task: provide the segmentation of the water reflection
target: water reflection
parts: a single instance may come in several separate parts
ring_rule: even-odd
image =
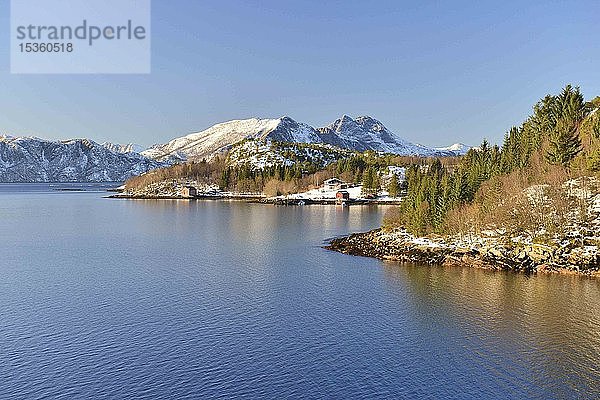
[[[412,315],[418,320],[422,328],[445,333],[445,347],[464,345],[469,362],[487,371],[491,380],[498,384],[517,381],[523,394],[533,395],[533,388],[542,388],[549,398],[569,398],[574,392],[590,394],[590,387],[600,397],[600,388],[595,384],[600,378],[600,280],[570,275],[541,275],[533,276],[468,268],[432,267],[406,264],[384,263],[385,276],[391,291],[402,290],[407,292]],[[455,336],[448,338],[449,328],[458,329]]]
[[[143,392],[150,398],[287,398],[308,397],[343,398],[597,398],[599,351],[598,281],[566,276],[539,276],[535,277],[470,269],[399,265],[322,250],[323,239],[379,226],[385,207],[281,207],[235,202],[193,201],[109,200],[96,193],[33,194],[29,192],[5,194],[0,203],[0,350],[0,398],[65,398],[76,394],[83,398],[132,398]]]

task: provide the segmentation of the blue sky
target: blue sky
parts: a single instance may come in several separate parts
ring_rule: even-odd
[[[97,141],[134,142],[146,145],[169,140],[225,120],[253,117],[277,117],[283,115],[320,127],[343,115],[372,115],[404,138],[428,145],[444,145],[459,141],[477,145],[483,137],[498,143],[511,125],[519,124],[529,113],[533,104],[546,94],[558,92],[567,82],[580,86],[587,99],[600,94],[600,41],[598,37],[599,1],[505,1],[439,2],[417,1],[222,1],[154,0],[152,6],[152,73],[148,75],[11,75],[9,55],[9,1],[0,3],[0,107],[0,132],[15,135],[35,135],[53,140],[85,136]]]

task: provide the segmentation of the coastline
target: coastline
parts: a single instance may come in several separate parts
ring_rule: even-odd
[[[400,204],[400,201],[393,201],[372,199],[347,200],[342,204],[335,199],[321,199],[317,200],[311,199],[300,199],[292,198],[288,199],[282,198],[269,198],[259,195],[252,195],[236,194],[223,196],[217,195],[204,195],[190,196],[168,195],[126,194],[120,193],[106,196],[106,198],[118,199],[149,200],[237,200],[270,205],[296,206],[313,205],[334,205],[341,206],[364,205],[395,205]]]
[[[192,196],[170,195],[159,195],[137,194],[128,194],[120,193],[107,196],[105,198],[118,199],[149,200],[234,200],[257,201],[265,198],[259,195],[246,195],[242,194],[228,195],[202,195]]]
[[[323,248],[350,255],[368,257],[389,261],[408,262],[442,266],[455,266],[496,270],[505,270],[528,274],[545,273],[568,274],[600,278],[600,253],[597,246],[578,245],[572,241],[561,246],[552,246],[541,244],[533,244],[509,245],[500,238],[471,237],[467,240],[454,237],[415,237],[402,230],[385,231],[380,228],[368,232],[354,233],[347,236],[333,239]]]

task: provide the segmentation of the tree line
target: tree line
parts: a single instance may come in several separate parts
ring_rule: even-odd
[[[145,174],[131,178],[126,183],[126,187],[133,190],[145,187],[151,184],[171,180],[184,180],[195,181],[203,184],[218,185],[222,191],[264,193],[269,196],[282,195],[298,192],[320,186],[324,180],[335,177],[351,183],[363,184],[364,194],[376,194],[385,188],[395,197],[405,188],[394,175],[389,182],[383,182],[381,178],[388,166],[408,166],[416,163],[423,164],[434,160],[408,156],[400,156],[389,154],[381,154],[371,151],[361,153],[356,152],[322,167],[320,160],[312,161],[308,158],[297,159],[295,163],[289,165],[281,163],[260,168],[246,162],[232,164],[226,157],[216,157],[211,160],[182,163],[151,171]],[[456,163],[459,158],[449,157],[444,163]]]
[[[600,111],[600,97],[586,103],[579,89],[568,85],[559,94],[546,96],[534,106],[532,115],[519,127],[513,127],[507,133],[501,146],[491,145],[485,140],[478,148],[471,149],[456,166],[444,166],[437,160],[427,166],[414,165],[407,170],[408,193],[402,205],[388,215],[385,222],[388,227],[401,226],[418,235],[429,233],[444,233],[465,228],[465,211],[474,209],[465,206],[475,203],[478,212],[469,216],[469,228],[487,221],[495,208],[512,194],[507,188],[512,187],[515,192],[537,183],[546,182],[557,176],[564,180],[569,176],[575,176],[600,171]],[[504,178],[512,175],[521,184],[516,186]]]

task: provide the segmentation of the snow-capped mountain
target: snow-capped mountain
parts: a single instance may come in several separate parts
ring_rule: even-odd
[[[113,151],[97,143],[87,139],[76,139],[64,141],[50,141],[33,137],[20,137],[0,136],[0,182],[96,182],[123,181],[134,175],[138,175],[166,164],[148,158],[134,152],[124,153]]]
[[[101,145],[111,151],[124,154],[129,153],[140,153],[145,149],[141,145],[132,143],[126,144],[117,144],[109,142],[103,142]]]
[[[216,154],[225,152],[235,144],[245,139],[257,139],[275,141],[302,143],[325,143],[344,149],[359,151],[371,150],[402,155],[429,156],[444,156],[455,155],[451,151],[439,150],[406,141],[390,131],[380,122],[368,116],[362,116],[355,119],[345,115],[326,127],[316,129],[307,124],[298,122],[288,117],[283,117],[275,119],[250,119],[229,121],[215,125],[203,131],[175,139],[165,144],[157,144],[142,152],[143,155],[159,160],[198,160],[204,158],[210,158]]]
[[[64,141],[52,141],[31,137],[0,136],[0,182],[112,181],[122,181],[132,176],[179,161],[208,159],[231,150],[229,161],[233,163],[252,161],[253,165],[264,166],[279,162],[288,163],[311,161],[323,166],[355,151],[371,150],[405,155],[428,156],[445,156],[463,154],[468,150],[468,146],[458,144],[443,148],[435,149],[408,142],[388,130],[381,122],[366,116],[354,118],[344,116],[325,127],[316,129],[311,126],[286,117],[274,119],[257,119],[236,120],[217,124],[203,131],[175,139],[163,145],[155,145],[144,151],[137,145],[131,144],[97,143],[87,139],[76,139]]]
[[[214,125],[206,130],[175,139],[163,145],[154,145],[140,154],[159,160],[199,160],[203,158],[209,158],[217,154],[225,152],[234,144],[246,139],[269,139],[277,141],[296,142],[320,142],[318,134],[315,129],[305,124],[299,123],[288,117],[284,117],[276,119],[261,119],[255,118],[243,120],[235,120]]]
[[[345,115],[329,125],[318,129],[324,142],[343,148],[359,151],[371,150],[402,155],[430,156],[445,155],[434,149],[421,145],[409,142],[401,138],[387,129],[380,121],[368,116],[360,116],[355,119]]]
[[[446,147],[439,147],[435,148],[436,150],[446,152],[452,152],[458,156],[463,155],[464,155],[473,147],[464,144],[462,143],[456,143]]]

